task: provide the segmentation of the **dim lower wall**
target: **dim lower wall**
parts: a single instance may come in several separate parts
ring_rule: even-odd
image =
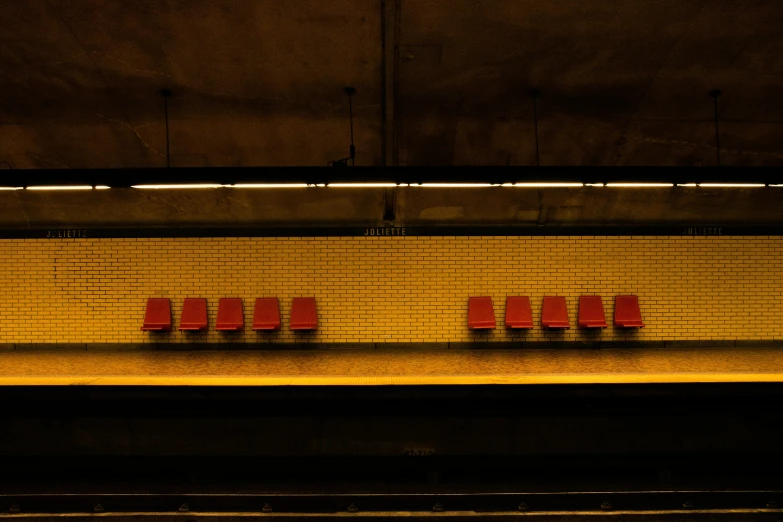
[[[311,342],[327,343],[370,342],[472,342],[564,340],[682,340],[783,339],[783,237],[552,237],[403,237],[243,238],[0,240],[0,343]],[[613,296],[627,293],[638,294],[646,327],[636,332],[612,328],[589,332],[576,328],[578,295],[602,295],[611,323]],[[148,333],[139,331],[148,297],[170,297],[175,328],[184,297],[207,297],[210,326],[208,333]],[[566,295],[573,328],[564,332],[549,332],[538,326],[527,332],[512,332],[503,327],[505,296],[530,295],[537,326],[543,295]],[[228,334],[213,331],[219,297],[240,297],[244,299],[246,325],[250,325],[255,297],[279,296],[284,328],[274,333],[251,331]],[[316,333],[296,334],[287,329],[292,297],[316,296],[320,326]],[[466,325],[468,296],[492,295],[499,326],[492,332],[472,333]]]

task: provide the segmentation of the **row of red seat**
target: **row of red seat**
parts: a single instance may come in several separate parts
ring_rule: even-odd
[[[513,329],[529,329],[534,327],[529,296],[508,296],[506,302],[505,325]],[[615,299],[615,309],[614,320],[615,326],[625,328],[640,328],[645,326],[642,320],[637,295],[617,295]],[[570,328],[566,299],[561,296],[544,296],[543,301],[541,319],[542,326],[547,328],[564,329]],[[468,304],[468,326],[473,329],[493,329],[497,326],[491,297],[470,297]],[[585,295],[579,297],[579,326],[586,328],[608,328],[601,297],[593,295]]]
[[[201,331],[208,329],[207,310],[207,300],[202,298],[186,298],[184,301],[178,329],[182,331]],[[244,327],[244,316],[242,298],[220,298],[215,329],[219,331],[238,331]],[[142,331],[169,331],[172,325],[170,303],[169,298],[149,298],[147,304]],[[301,297],[292,299],[290,322],[290,330],[316,330],[318,323],[315,297]],[[256,298],[253,319],[253,330],[278,330],[281,324],[278,297]]]

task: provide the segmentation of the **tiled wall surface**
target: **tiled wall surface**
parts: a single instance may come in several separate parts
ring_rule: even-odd
[[[0,343],[278,342],[429,342],[549,340],[616,340],[783,339],[783,237],[381,237],[0,240]],[[601,294],[611,323],[614,294],[637,293],[647,328],[629,332],[611,327],[596,333],[576,328],[578,295]],[[156,334],[140,331],[147,297],[170,297],[175,329],[184,297],[207,297],[210,323],[209,332]],[[504,303],[507,295],[530,295],[536,327],[528,332],[511,332],[503,327]],[[468,296],[492,295],[499,327],[489,333],[472,333],[466,323]],[[573,328],[564,332],[547,332],[539,326],[542,296],[566,295]],[[292,333],[287,326],[292,297],[316,296],[320,326],[316,333]],[[283,327],[278,333],[254,332],[250,328],[255,297],[279,296]],[[213,331],[219,297],[242,297],[245,305],[245,331],[231,334]]]

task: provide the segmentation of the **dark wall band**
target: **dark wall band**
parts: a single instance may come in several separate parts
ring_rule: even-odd
[[[783,226],[759,226],[755,227],[704,225],[682,225],[678,226],[523,226],[515,227],[501,226],[392,227],[285,227],[265,228],[245,227],[225,228],[203,227],[135,228],[58,228],[0,229],[0,239],[49,239],[152,238],[233,237],[393,237],[425,236],[429,237],[468,236],[499,236],[514,237],[537,236],[783,236]]]

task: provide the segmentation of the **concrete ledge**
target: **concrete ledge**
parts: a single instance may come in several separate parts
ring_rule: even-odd
[[[665,348],[665,341],[647,341],[627,340],[625,341],[596,341],[594,344],[596,348],[615,348],[619,347],[628,348]]]
[[[664,342],[666,347],[674,348],[683,347],[691,348],[708,347],[712,348],[717,347],[734,347],[737,341],[733,340],[668,340]]]
[[[449,342],[407,343],[402,343],[375,343],[375,350],[382,350],[386,351],[391,350],[405,350],[414,351],[437,350],[445,350],[449,349]]]
[[[528,341],[522,343],[522,348],[527,349],[592,349],[596,348],[596,343],[593,341]],[[620,342],[612,347],[620,347],[624,345]]]
[[[484,350],[498,350],[518,349],[523,348],[525,343],[519,342],[478,342],[474,343],[470,342],[451,342],[447,344],[449,349],[461,349]]]
[[[85,343],[14,343],[14,351],[84,351],[87,349]]]
[[[760,348],[779,347],[783,348],[783,340],[736,340],[734,346],[738,348],[749,347]]]

